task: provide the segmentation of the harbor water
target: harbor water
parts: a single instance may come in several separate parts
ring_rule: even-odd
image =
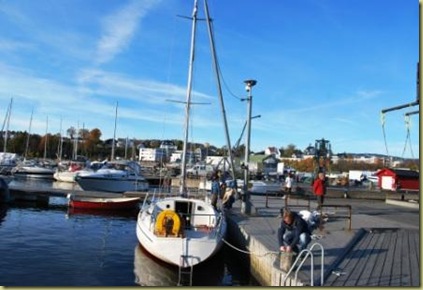
[[[126,213],[77,211],[69,209],[65,198],[50,197],[48,202],[17,202],[7,205],[0,205],[0,285],[7,286],[176,286],[178,282],[178,267],[166,264],[149,255],[139,244],[135,233],[137,210]],[[257,285],[250,276],[248,268],[242,266],[237,258],[237,254],[230,247],[224,246],[219,253],[203,263],[194,267],[192,286],[246,286]],[[39,188],[57,187],[56,182],[46,181],[13,180],[9,186],[35,186]]]

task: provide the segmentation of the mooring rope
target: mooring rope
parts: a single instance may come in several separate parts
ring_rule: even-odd
[[[266,256],[270,254],[273,254],[278,255],[280,253],[285,254],[285,253],[277,251],[269,251],[263,254],[260,254],[248,251],[243,250],[233,245],[227,241],[223,238],[222,237],[222,241],[229,246],[234,249],[242,253],[249,254],[247,255],[252,255],[262,257]]]

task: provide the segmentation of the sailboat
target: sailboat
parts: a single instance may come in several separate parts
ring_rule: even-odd
[[[13,98],[11,98],[6,114],[2,129],[3,134],[2,135],[4,138],[3,148],[3,152],[0,152],[0,176],[4,178],[8,184],[11,180],[11,171],[17,164],[16,159],[17,161],[17,154],[15,153],[7,152],[7,144],[9,132],[9,128],[11,113],[12,108]],[[5,125],[6,129],[4,130]]]
[[[27,159],[29,147],[29,142],[31,131],[32,122],[33,116],[33,110],[32,110],[29,127],[29,129],[26,141],[26,147],[24,156],[24,160],[12,169],[11,173],[12,173],[14,177],[20,178],[47,179],[53,179],[53,174],[54,176],[55,170],[54,165],[47,162],[46,157],[46,149],[47,139],[45,143],[44,154],[44,160],[32,159]],[[48,124],[48,119],[47,117],[46,138],[47,138]]]
[[[227,228],[224,212],[216,209],[207,201],[190,195],[186,186],[187,146],[189,122],[189,112],[191,103],[192,76],[193,68],[196,24],[197,18],[197,0],[194,0],[194,7],[192,15],[192,26],[191,45],[187,92],[185,107],[185,129],[180,179],[179,196],[166,196],[162,198],[157,198],[154,192],[150,201],[146,195],[137,218],[136,233],[139,242],[150,254],[167,263],[175,265],[182,269],[191,267],[191,276],[193,266],[203,262],[218,252],[223,243]],[[207,1],[203,1],[209,32],[210,41],[212,49],[213,58],[215,61],[213,41],[207,5]],[[214,60],[216,76],[218,81],[217,65]],[[227,134],[227,127],[224,113],[225,128]],[[226,133],[228,144],[230,141]],[[223,102],[221,97],[221,107]],[[218,86],[220,94],[220,86]]]

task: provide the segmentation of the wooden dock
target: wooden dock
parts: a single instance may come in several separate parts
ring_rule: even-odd
[[[311,259],[306,260],[295,276],[295,271],[288,276],[286,271],[281,270],[278,252],[277,231],[281,220],[277,217],[280,208],[284,206],[284,201],[275,199],[267,207],[264,198],[259,196],[252,196],[253,207],[251,215],[245,215],[240,212],[240,201],[237,201],[234,207],[228,214],[229,234],[228,240],[249,255],[239,254],[250,267],[250,271],[256,280],[263,286],[307,286],[311,285],[332,286],[420,286],[420,258],[419,209],[403,207],[399,204],[390,204],[382,201],[372,202],[361,200],[348,200],[352,205],[351,230],[344,218],[337,218],[338,213],[331,210],[327,214],[328,218],[323,227],[314,231],[314,238],[309,245],[318,244],[324,249],[323,256],[320,247],[314,247],[311,252],[314,267],[312,272]],[[296,206],[295,210],[315,208],[316,204],[292,199],[291,204]],[[327,203],[346,203],[343,199],[333,200],[329,199]]]
[[[325,282],[325,286],[420,286],[420,235],[419,230],[403,229],[376,228],[367,230],[363,235],[348,251],[337,266],[337,269],[332,270]]]

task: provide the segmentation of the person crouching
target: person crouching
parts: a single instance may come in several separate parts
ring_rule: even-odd
[[[279,248],[281,252],[293,253],[297,254],[303,250],[306,249],[311,240],[309,228],[307,222],[297,213],[288,209],[284,209],[286,210],[281,210],[281,215],[282,219],[280,227],[278,230],[278,234]]]

